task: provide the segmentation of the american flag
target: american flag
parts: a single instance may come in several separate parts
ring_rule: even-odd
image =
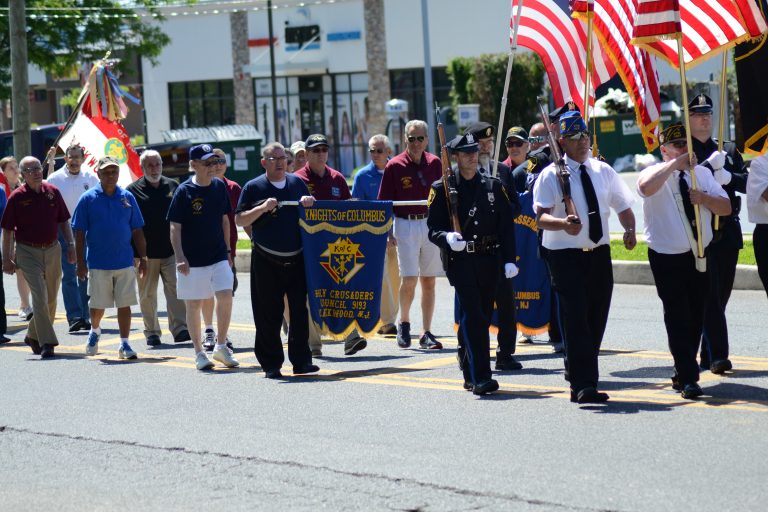
[[[630,44],[633,27],[632,21],[635,17],[631,2],[618,2],[614,0],[575,0],[572,5],[574,16],[584,16],[588,9],[593,12],[593,29],[601,43],[602,50],[613,62],[635,106],[636,120],[649,153],[658,146],[658,126],[660,118],[660,102],[658,76],[654,57],[644,50]]]
[[[510,43],[513,39],[514,22],[520,2],[522,1],[522,10],[518,35],[518,44],[537,53],[544,63],[556,106],[560,106],[572,100],[584,111],[584,99],[586,60],[586,32],[583,22],[570,18],[555,0],[512,0],[512,18],[510,22]],[[602,52],[598,41],[593,38],[593,71],[590,81],[590,104],[594,103],[594,89],[611,78],[616,72],[614,65]]]
[[[667,38],[675,34],[669,32],[669,20],[679,15],[683,46],[683,56],[686,69],[694,66],[702,61],[730,48],[738,43],[756,37],[766,30],[765,22],[753,0],[664,0],[660,2],[652,0],[621,0],[621,4],[628,1],[634,2],[638,15],[634,23],[633,44],[641,45],[662,58],[675,67],[679,67],[678,45],[676,40]],[[655,3],[664,4],[663,8],[673,9],[664,13],[647,14],[644,18],[639,9]]]

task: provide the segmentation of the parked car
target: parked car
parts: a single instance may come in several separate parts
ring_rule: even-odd
[[[34,127],[30,131],[31,137],[31,154],[42,162],[46,155],[49,149],[65,126],[64,124],[52,124]],[[14,155],[13,134],[13,130],[8,130],[0,132],[0,157]],[[63,165],[63,157],[60,156],[56,159],[55,166],[57,168]],[[15,155],[19,158],[27,155]]]

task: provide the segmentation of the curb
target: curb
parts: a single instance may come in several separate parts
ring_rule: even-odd
[[[627,261],[613,260],[613,269],[614,283],[619,284],[656,285],[648,262]],[[733,289],[744,290],[763,290],[762,283],[759,278],[756,266],[746,265],[737,265]],[[238,273],[249,273],[250,267],[250,249],[237,250],[235,263]]]

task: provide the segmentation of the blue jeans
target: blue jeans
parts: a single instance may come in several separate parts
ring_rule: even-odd
[[[68,246],[63,236],[59,233],[59,241],[62,253],[62,284],[61,288],[68,322],[71,323],[79,319],[89,320],[90,318],[88,303],[89,299],[87,292],[87,279],[81,282],[77,277],[76,270],[76,266],[67,262],[66,258]]]

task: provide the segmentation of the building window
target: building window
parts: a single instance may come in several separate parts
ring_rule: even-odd
[[[206,81],[169,83],[169,100],[171,129],[227,125],[235,122],[233,80],[210,80]]]
[[[409,106],[409,119],[418,119],[425,120],[431,125],[430,120],[434,119],[434,107],[430,106],[430,111],[427,115],[425,102],[424,71],[423,68],[390,71],[390,80],[392,97],[407,101]],[[442,107],[451,105],[452,101],[450,97],[451,85],[445,67],[433,68],[432,75],[434,101]]]

